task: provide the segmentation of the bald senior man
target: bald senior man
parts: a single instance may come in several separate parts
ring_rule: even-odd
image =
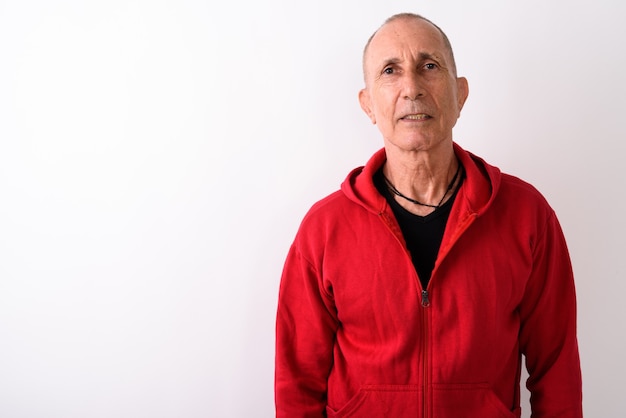
[[[350,172],[338,191],[317,202],[304,218],[286,260],[280,285],[276,333],[275,397],[276,417],[425,418],[520,418],[520,383],[523,354],[529,375],[526,385],[531,393],[532,417],[582,418],[582,386],[576,332],[576,300],[572,268],[562,230],[552,208],[533,186],[501,171],[453,142],[452,131],[468,96],[468,81],[458,75],[450,42],[441,29],[420,15],[400,14],[389,18],[368,40],[363,59],[365,86],[359,93],[360,106],[382,134],[383,146],[365,165]]]

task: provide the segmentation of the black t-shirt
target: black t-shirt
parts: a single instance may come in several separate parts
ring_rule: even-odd
[[[388,189],[381,168],[374,176],[374,183],[379,192],[386,198],[399,224],[423,289],[427,288],[442,240],[449,215],[461,183],[456,188],[451,198],[431,213],[425,216],[415,215],[405,209],[394,199],[394,195]]]

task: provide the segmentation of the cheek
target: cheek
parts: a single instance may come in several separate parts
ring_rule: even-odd
[[[380,94],[376,97],[374,109],[375,114],[379,117],[388,117],[393,114],[395,106],[395,101],[391,95]]]
[[[448,99],[446,105],[447,110],[451,117],[457,118],[461,109],[462,105],[461,101],[460,101],[458,96],[455,91],[451,91],[447,92]]]

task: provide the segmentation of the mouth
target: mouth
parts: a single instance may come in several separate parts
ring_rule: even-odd
[[[419,114],[409,114],[402,117],[401,120],[416,121],[420,121],[427,120],[432,118],[430,115],[422,113],[417,113]]]

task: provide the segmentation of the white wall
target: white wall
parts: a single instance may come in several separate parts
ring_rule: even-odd
[[[621,0],[567,1],[332,1],[296,2],[284,0],[226,2],[170,0],[150,1],[0,0],[0,416],[9,418],[140,417],[273,417],[273,328],[278,283],[284,257],[302,216],[313,202],[336,188],[350,169],[361,164],[383,143],[358,106],[356,95],[361,86],[360,55],[365,40],[386,17],[400,11],[420,12],[442,26],[452,40],[461,74],[469,77],[471,94],[455,133],[456,141],[492,163],[537,185],[557,210],[569,242],[577,279],[579,302],[579,337],[583,364],[586,416],[621,418],[626,387],[625,273],[624,125],[626,8]]]

